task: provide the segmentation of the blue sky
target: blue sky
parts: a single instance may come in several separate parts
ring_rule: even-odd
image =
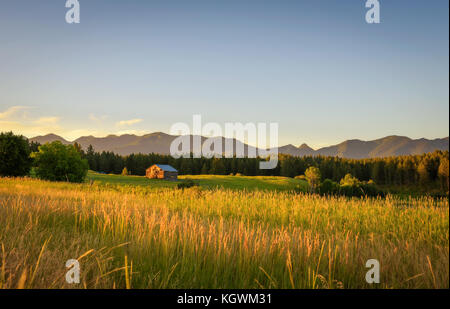
[[[159,131],[168,132],[174,122],[192,123],[192,114],[201,114],[205,122],[279,122],[280,143],[298,145],[305,142],[314,147],[328,145],[355,138],[368,140],[390,135],[404,135],[414,138],[437,138],[449,135],[449,40],[448,0],[418,1],[396,0],[381,0],[381,24],[366,24],[364,0],[294,0],[215,0],[127,1],[81,0],[81,24],[65,24],[65,0],[0,0],[0,130],[10,130],[29,136],[53,132],[70,139],[85,135],[102,136],[127,132],[141,134]]]

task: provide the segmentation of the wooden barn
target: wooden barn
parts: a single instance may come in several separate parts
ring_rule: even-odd
[[[146,171],[146,177],[152,179],[161,179],[172,180],[176,180],[178,176],[178,172],[176,169],[169,165],[156,164],[149,167]]]

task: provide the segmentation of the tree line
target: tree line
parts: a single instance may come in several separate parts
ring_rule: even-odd
[[[11,132],[2,133],[0,135],[0,176],[12,177],[29,176],[51,181],[83,182],[87,174],[89,166],[87,160],[83,159],[84,153],[78,148],[72,145],[64,145],[60,142],[47,143],[43,145],[33,142],[20,135],[15,135]]]
[[[33,174],[43,179],[82,182],[86,174],[88,168],[94,171],[110,174],[118,174],[145,175],[147,168],[154,164],[169,164],[176,168],[180,175],[187,174],[191,175],[208,174],[221,175],[278,176],[295,177],[304,176],[308,168],[315,167],[319,175],[318,184],[328,180],[326,185],[331,186],[330,182],[341,183],[349,175],[361,182],[385,186],[403,186],[416,188],[421,187],[426,191],[432,189],[448,194],[449,188],[449,151],[437,151],[420,155],[395,156],[383,158],[359,159],[350,159],[337,157],[315,156],[296,157],[288,155],[280,154],[277,167],[271,170],[263,170],[259,169],[260,158],[173,158],[172,156],[152,153],[148,154],[132,154],[124,156],[107,151],[97,152],[91,145],[84,151],[79,144],[69,145],[64,145],[58,142],[42,145],[29,141],[22,136],[18,136],[10,132],[0,134],[0,176],[23,176]]]
[[[316,167],[320,170],[322,180],[328,179],[339,183],[349,173],[361,181],[372,181],[379,185],[396,186],[433,186],[447,192],[449,187],[449,151],[437,151],[420,155],[395,156],[383,158],[357,159],[350,159],[337,157],[315,156],[296,157],[288,155],[280,154],[277,167],[271,170],[263,170],[259,169],[260,158],[174,158],[169,155],[155,154],[133,154],[122,156],[108,151],[96,152],[91,145],[84,152],[78,144],[83,157],[87,159],[90,169],[104,173],[120,174],[125,167],[131,175],[144,175],[147,168],[154,164],[169,164],[178,170],[180,175],[187,174],[193,175],[204,174],[226,175],[235,174],[250,176],[279,176],[294,177],[305,174],[306,170],[311,166]]]

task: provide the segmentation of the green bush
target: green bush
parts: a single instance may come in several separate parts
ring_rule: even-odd
[[[15,135],[11,132],[6,133],[0,133],[0,176],[24,176],[28,174],[31,168],[30,147],[28,143],[27,139],[20,135]]]
[[[378,196],[385,196],[384,192],[377,187],[373,181],[366,182],[362,182],[350,174],[347,174],[340,182],[339,184],[329,179],[325,179],[319,186],[319,193],[323,195],[338,195],[350,197],[360,197],[369,196],[373,197]]]
[[[357,178],[350,174],[346,174],[344,178],[340,180],[339,194],[342,195],[351,197],[374,196],[384,196],[384,192],[378,189],[378,188],[372,180],[368,182],[360,182]]]
[[[357,178],[350,174],[346,174],[344,178],[341,179],[340,184],[342,186],[351,186],[349,187],[359,186],[361,183]]]
[[[82,159],[80,154],[74,146],[70,145],[63,145],[60,141],[45,144],[39,147],[39,151],[31,154],[33,156],[36,176],[41,179],[53,181],[83,182],[86,176],[88,169],[88,164],[87,160]]]
[[[190,179],[189,179],[185,181],[184,181],[181,183],[177,184],[177,188],[180,189],[190,188],[196,186],[200,185],[199,184]]]
[[[342,195],[350,197],[353,197],[364,196],[364,193],[359,185],[341,185],[339,189],[339,194]]]
[[[384,196],[384,192],[380,190],[373,184],[363,183],[359,183],[361,184],[350,186],[352,185],[348,185],[340,186],[339,190],[339,194],[342,195],[350,197],[354,197],[373,196],[371,197],[380,196]]]
[[[361,189],[365,196],[380,196],[384,197],[385,195],[385,193],[377,187],[373,181],[370,181],[366,183],[363,183],[360,185]]]
[[[340,188],[339,184],[329,179],[325,179],[320,186],[319,189],[320,194],[329,195],[334,195],[339,193],[339,188]]]

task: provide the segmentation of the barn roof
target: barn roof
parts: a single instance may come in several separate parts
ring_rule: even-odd
[[[157,166],[163,170],[163,171],[174,172],[179,172],[176,169],[169,165],[155,164]]]

